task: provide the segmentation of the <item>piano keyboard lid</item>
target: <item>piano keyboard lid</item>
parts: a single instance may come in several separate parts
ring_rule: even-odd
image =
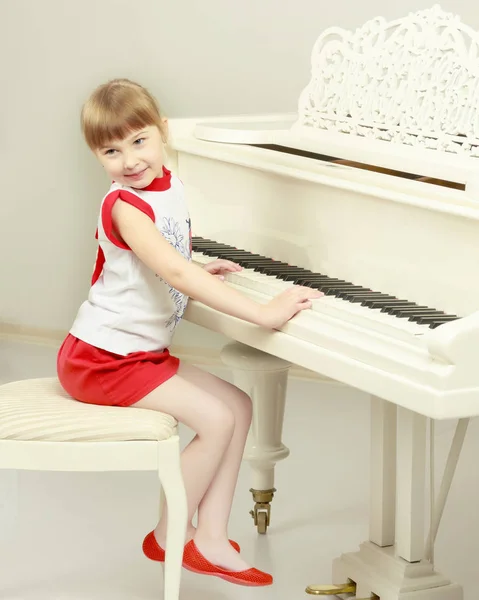
[[[391,170],[392,174],[404,174],[464,190],[472,197],[479,198],[479,34],[461,22],[460,18],[436,6],[388,23],[381,17],[374,18],[353,32],[334,27],[325,30],[314,44],[311,60],[311,79],[300,95],[297,114],[221,118],[214,121],[206,120],[196,124],[195,137],[205,141],[256,146],[335,161],[342,160],[358,168]]]

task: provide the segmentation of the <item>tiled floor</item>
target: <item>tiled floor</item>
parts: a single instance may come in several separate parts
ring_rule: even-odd
[[[237,587],[217,579],[203,577],[186,572],[183,579],[182,600],[238,600],[253,597],[263,600],[296,600],[308,598],[303,590],[308,583],[325,583],[330,581],[331,560],[343,551],[355,550],[360,542],[367,538],[368,520],[368,402],[365,396],[352,389],[294,380],[290,383],[284,438],[292,455],[277,467],[277,494],[273,503],[272,526],[266,536],[257,536],[248,513],[251,507],[248,466],[243,465],[232,515],[230,535],[241,544],[243,553],[257,567],[272,571],[276,583],[270,588],[256,589]],[[141,552],[142,537],[155,523],[158,487],[155,475],[147,473],[117,474],[12,473],[0,472],[0,562],[1,566],[0,595],[1,600],[161,600],[161,568],[145,559]],[[464,585],[466,600],[477,600],[479,541],[479,513],[476,508],[479,491],[477,460],[479,453],[479,425],[472,422],[437,543],[436,562],[443,573]],[[55,348],[0,341],[0,381],[54,374]],[[442,467],[454,424],[447,423],[437,426],[438,470]],[[187,440],[190,433],[184,430],[182,439]]]

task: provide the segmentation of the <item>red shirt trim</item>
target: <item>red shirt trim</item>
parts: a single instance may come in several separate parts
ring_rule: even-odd
[[[120,199],[130,204],[151,218],[152,221],[155,222],[155,216],[152,207],[143,200],[131,192],[124,190],[113,190],[104,200],[101,213],[102,224],[106,235],[110,242],[121,249],[130,250],[129,246],[119,239],[120,236],[114,237],[114,229],[112,219],[112,209],[116,201]],[[102,272],[105,261],[104,251],[99,245],[94,271],[92,277],[91,286],[98,280]],[[98,239],[98,228],[96,231],[95,238]]]
[[[141,191],[165,191],[171,188],[171,172],[163,165],[163,176],[156,178],[146,187],[141,189]]]
[[[103,203],[101,217],[104,230],[108,240],[118,247],[126,250],[130,250],[129,246],[119,239],[120,237],[117,232],[114,232],[112,217],[112,209],[116,201],[119,199],[130,204],[151,218],[152,221],[155,222],[155,216],[151,206],[134,194],[126,190],[115,190],[107,195]],[[116,233],[117,237],[113,234]]]

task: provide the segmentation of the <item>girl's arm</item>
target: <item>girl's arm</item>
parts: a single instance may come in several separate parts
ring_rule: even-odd
[[[280,294],[264,305],[257,303],[221,282],[218,278],[185,259],[160,233],[150,218],[133,206],[121,200],[116,200],[112,210],[112,217],[115,230],[143,263],[178,291],[201,302],[206,305],[219,311],[252,323],[271,328],[277,328],[285,323],[299,311],[311,306],[310,300],[324,295],[310,288],[303,288],[296,286]]]

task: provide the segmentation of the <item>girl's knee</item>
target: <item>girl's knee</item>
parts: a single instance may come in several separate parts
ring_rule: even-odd
[[[228,407],[220,403],[207,415],[207,425],[210,435],[213,435],[216,439],[223,438],[229,442],[229,441],[233,435],[235,426],[235,416],[233,411]]]
[[[243,418],[251,420],[252,412],[252,401],[250,396],[238,387],[231,385],[230,391],[230,395],[232,398],[232,403],[235,414]]]
[[[237,388],[238,401],[239,410],[239,414],[243,422],[247,423],[249,425],[251,423],[253,410],[252,400],[250,396],[241,390]]]

